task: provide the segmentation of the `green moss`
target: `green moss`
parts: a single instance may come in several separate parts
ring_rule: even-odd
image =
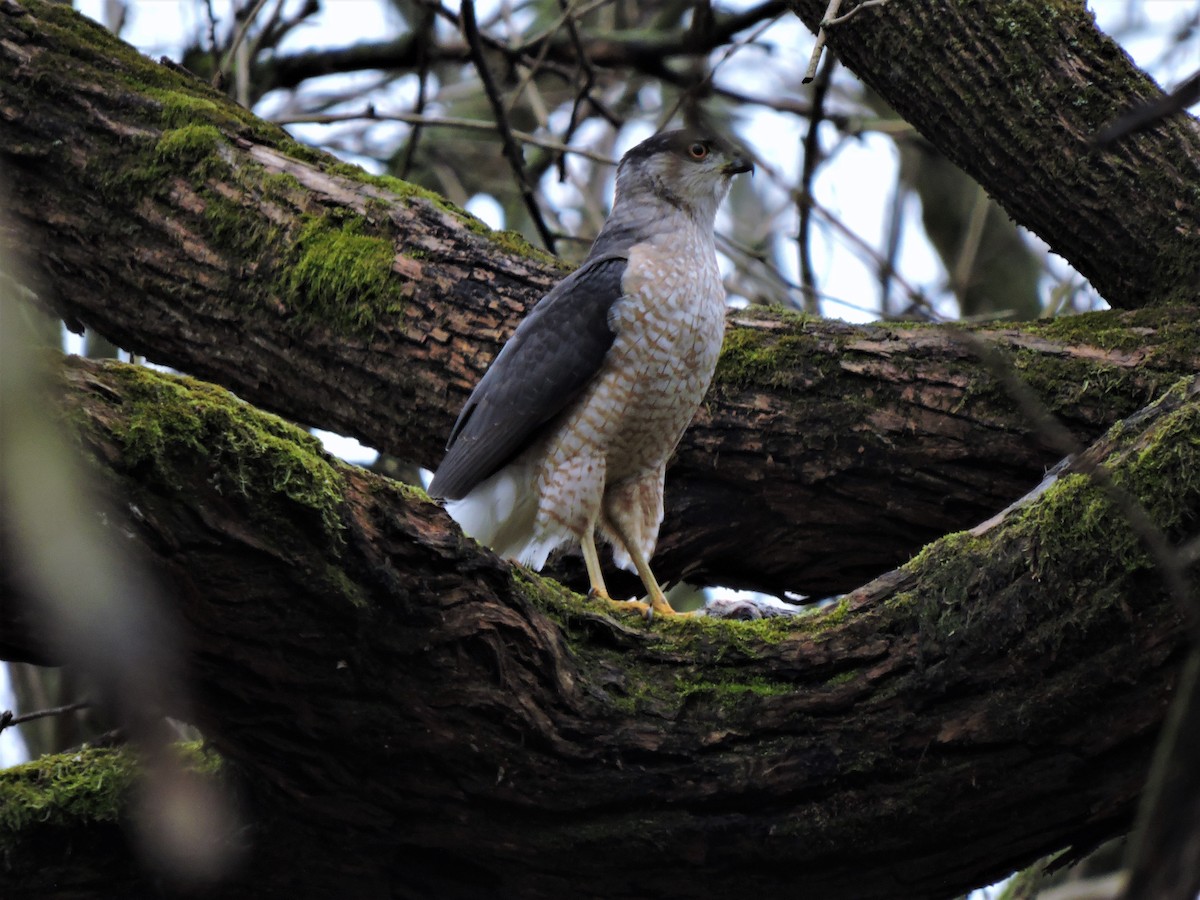
[[[45,757],[0,771],[0,851],[30,828],[40,825],[75,826],[91,823],[119,821],[124,814],[128,795],[138,775],[139,767],[135,754],[127,748],[85,748],[77,751]],[[220,758],[202,748],[198,742],[178,745],[176,749],[184,766],[191,771],[215,776],[222,766]]]
[[[565,266],[562,260],[532,245],[517,231],[494,231],[478,218],[435,192],[390,175],[377,175],[365,172],[361,168],[345,163],[334,163],[324,166],[325,170],[356,182],[381,188],[400,199],[417,199],[426,201],[460,221],[467,229],[486,238],[509,253],[524,256],[545,264],[560,268]]]
[[[202,124],[228,131],[239,131],[244,123],[227,109],[227,104],[211,97],[204,97],[178,90],[152,89],[147,90],[147,95],[157,100],[162,104],[158,123],[165,129],[175,129]]]
[[[305,322],[324,324],[339,331],[368,330],[381,312],[397,316],[405,307],[405,284],[391,274],[396,248],[391,240],[365,233],[366,221],[356,216],[337,220],[328,216],[307,218],[296,238],[282,275],[280,296]]]
[[[263,534],[288,535],[299,525],[292,515],[302,509],[318,525],[330,548],[341,546],[343,479],[315,437],[275,416],[257,410],[220,388],[188,378],[164,375],[142,367],[112,365],[121,378],[129,416],[123,437],[129,466],[149,467],[160,482],[180,491],[197,465],[212,471],[210,477],[220,493],[244,500],[250,517],[267,526]],[[280,505],[280,496],[289,501],[292,509]]]
[[[222,133],[212,125],[201,124],[185,126],[163,132],[155,147],[154,153],[157,161],[171,166],[177,171],[190,168],[193,178],[208,178],[218,165],[223,169],[229,169],[218,157],[216,152],[225,142]]]
[[[569,637],[580,634],[580,623],[600,615],[610,615],[629,627],[643,632],[646,640],[651,641],[657,655],[684,658],[693,662],[735,662],[756,659],[768,648],[797,635],[817,635],[844,622],[849,614],[849,601],[843,600],[829,607],[793,616],[781,616],[746,621],[702,616],[657,617],[648,622],[635,612],[616,612],[599,601],[590,600],[549,579],[544,578],[522,567],[514,566],[511,571],[515,589],[561,624]]]
[[[1142,366],[1178,367],[1180,375],[1192,369],[1200,352],[1200,318],[1195,307],[1190,305],[1170,306],[1165,305],[1126,312],[1116,311],[1093,312],[1059,317],[1023,326],[1023,330],[1063,344],[1089,346],[1118,352],[1144,354]]]
[[[36,824],[57,825],[118,820],[122,812],[124,800],[136,776],[137,764],[132,753],[113,749],[93,749],[43,758],[0,771],[0,829],[11,837]]]
[[[797,687],[789,682],[774,681],[758,677],[738,681],[732,673],[724,680],[698,679],[694,680],[683,674],[676,678],[676,690],[681,698],[686,698],[696,695],[709,695],[728,703],[736,703],[749,696],[758,697],[771,697],[794,693]]]
[[[838,687],[855,681],[860,676],[862,669],[854,668],[833,676],[826,681],[826,687]]]
[[[726,329],[722,350],[713,381],[739,386],[754,384],[785,389],[798,389],[803,386],[796,377],[796,370],[803,366],[809,370],[822,359],[818,351],[818,337],[804,329],[807,319],[794,314],[780,318],[792,326],[792,330],[781,332],[739,327]]]
[[[943,651],[957,644],[979,648],[1000,648],[1021,633],[1050,653],[1071,636],[1108,628],[1117,636],[1125,626],[1127,599],[1145,594],[1144,578],[1157,578],[1154,561],[1110,492],[1087,475],[1075,473],[1061,477],[1028,506],[1012,513],[999,529],[979,535],[966,532],[946,536],[927,547],[903,568],[923,583],[940,585],[937,591],[898,593],[888,605],[913,605],[923,639]],[[1162,400],[1169,408],[1144,434],[1129,428],[1113,428],[1106,437],[1118,447],[1109,465],[1116,484],[1141,503],[1170,543],[1195,532],[1195,511],[1200,504],[1200,408],[1187,396],[1190,380],[1171,390]],[[1026,606],[1031,593],[1058,607],[1051,616],[1046,609],[1031,610]],[[1051,588],[1067,572],[1071,583]],[[1079,560],[1094,561],[1082,568]]]

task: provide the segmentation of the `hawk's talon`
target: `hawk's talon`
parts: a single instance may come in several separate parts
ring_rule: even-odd
[[[617,611],[625,612],[632,611],[637,612],[640,616],[649,620],[651,609],[649,605],[639,600],[617,600],[609,598],[605,598],[606,602]]]

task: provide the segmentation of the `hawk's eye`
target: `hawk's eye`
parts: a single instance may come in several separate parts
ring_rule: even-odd
[[[707,145],[701,142],[695,142],[688,147],[688,152],[691,157],[696,160],[703,160],[709,155],[709,149]]]

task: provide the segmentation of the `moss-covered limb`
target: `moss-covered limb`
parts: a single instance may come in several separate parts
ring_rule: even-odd
[[[931,326],[855,326],[750,311],[734,313],[713,389],[682,444],[668,478],[667,519],[656,562],[664,576],[683,572],[692,581],[797,591],[819,596],[843,592],[896,564],[941,534],[974,526],[1037,484],[1059,455],[1045,445],[1001,380],[954,331]],[[1140,408],[1197,366],[1200,333],[1191,307],[1099,314],[1011,328],[979,327],[974,331],[998,349],[1056,417],[1085,445],[1114,421]]]
[[[0,771],[0,883],[5,886],[5,897],[108,896],[157,897],[162,886],[162,874],[145,871],[130,862],[130,821],[141,779],[141,764],[129,748],[86,748],[41,759]],[[195,742],[172,748],[188,776],[206,779],[220,778],[221,760]],[[222,840],[237,839],[230,834]]]
[[[1098,32],[1086,4],[1065,0],[938,0],[931,2],[893,3],[828,29],[829,44],[842,60],[945,155],[978,180],[1017,222],[1035,232],[1088,279],[1112,305],[1126,308],[1195,298],[1200,255],[1196,224],[1200,217],[1200,133],[1185,116],[1173,116],[1154,129],[1102,152],[1091,149],[1090,139],[1139,100],[1157,95],[1158,89],[1146,75],[1135,68],[1117,44]],[[813,29],[829,5],[822,0],[793,0],[790,7]]]
[[[484,883],[502,897],[716,897],[750,889],[764,897],[888,898],[937,894],[979,885],[1055,849],[1126,828],[1183,652],[1181,618],[1142,548],[1101,490],[1082,476],[1066,477],[984,533],[950,535],[899,570],[856,591],[829,613],[769,623],[655,621],[619,616],[478,549],[422,494],[325,458],[304,435],[226,394],[187,379],[74,360],[63,373],[65,414],[110,492],[127,500],[108,520],[156,566],[169,602],[185,624],[196,722],[240,778],[254,820],[255,860],[221,895],[237,899],[334,884],[354,895],[388,884],[398,896],[471,896]],[[1173,543],[1189,536],[1200,513],[1200,400],[1182,387],[1110,431],[1094,451]],[[102,850],[128,881],[138,872],[127,851],[83,846],[71,863],[87,871]],[[18,856],[6,873],[13,896],[34,896],[44,883]]]
[[[67,9],[30,2],[26,16],[0,16],[1,152],[13,175],[13,209],[23,244],[32,236],[54,252],[37,253],[45,303],[78,323],[90,324],[132,350],[222,384],[245,399],[300,422],[320,425],[426,466],[436,465],[454,415],[501,339],[557,275],[549,265],[425,193],[392,179],[371,178],[297,145],[194,80],[149,61]],[[842,591],[901,561],[928,539],[975,524],[1025,491],[1052,461],[990,374],[941,333],[908,327],[862,328],[742,313],[735,316],[716,388],[671,473],[660,576],[821,595]],[[1195,364],[1195,316],[1164,309],[1151,315],[1084,317],[1074,324],[994,333],[1030,379],[1085,441]],[[795,539],[800,552],[779,552]]]
[[[4,83],[0,149],[9,178],[13,242],[54,248],[31,253],[30,266],[41,265],[41,301],[74,325],[89,325],[131,350],[232,387],[242,396],[307,421],[404,450],[396,435],[424,432],[431,408],[443,409],[447,369],[464,385],[477,377],[479,344],[493,347],[530,299],[545,291],[558,273],[555,263],[511,234],[493,232],[440,197],[394,178],[374,177],[297,143],[198,81],[149,60],[67,7],[28,0],[22,14],[0,18],[0,82]],[[387,428],[362,430],[357,412],[341,416],[353,396],[369,403]],[[466,332],[478,343],[468,346],[456,339]]]

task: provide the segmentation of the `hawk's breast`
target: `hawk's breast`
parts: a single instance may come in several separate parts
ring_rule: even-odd
[[[714,371],[721,346],[724,327],[725,299],[711,236],[694,227],[684,227],[632,246],[622,284],[624,296],[613,306],[608,321],[617,336],[582,411],[590,430],[600,433],[606,459],[606,481],[611,482],[660,466],[671,454],[703,398]]]

